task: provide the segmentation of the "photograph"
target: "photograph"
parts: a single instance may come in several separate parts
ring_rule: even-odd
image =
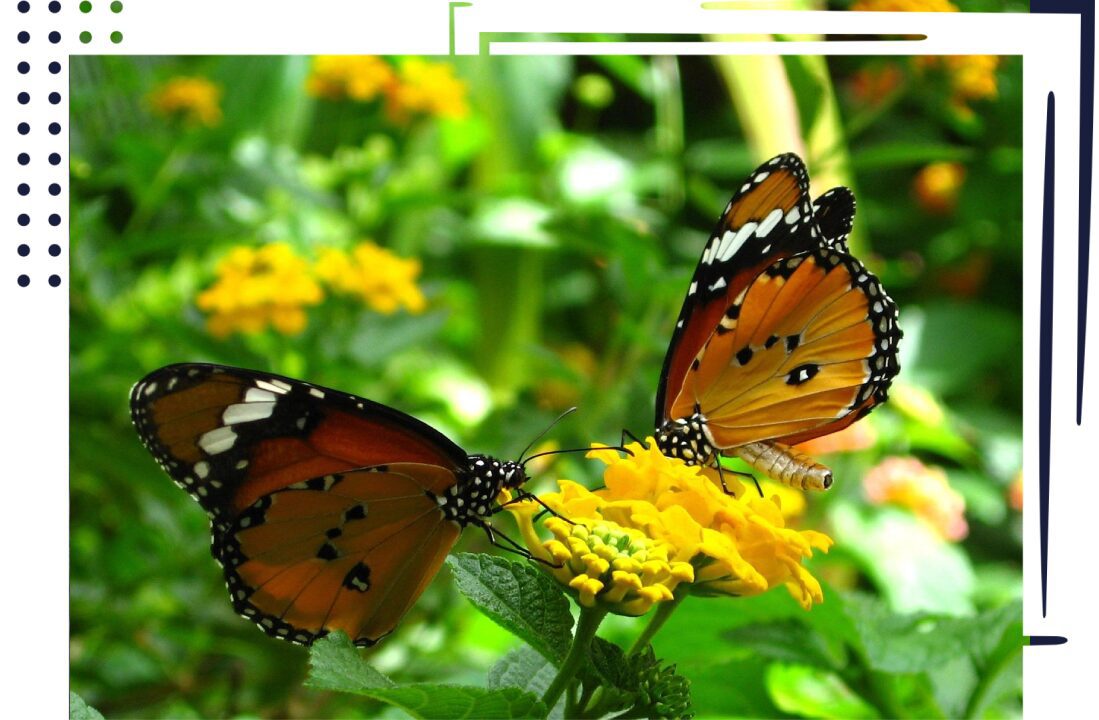
[[[87,718],[664,718],[713,717],[837,718],[1020,717],[1022,710],[1023,220],[1023,58],[1005,55],[87,55],[70,57],[70,680],[74,706]]]

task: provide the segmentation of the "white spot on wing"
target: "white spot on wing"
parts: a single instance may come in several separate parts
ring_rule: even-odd
[[[760,224],[755,233],[760,237],[765,237],[778,223],[782,217],[783,213],[782,208],[775,208]]]
[[[742,226],[734,236],[729,230],[724,234],[718,254],[718,260],[724,262],[730,259],[754,233],[759,224],[755,222],[750,222]]]
[[[785,223],[792,225],[798,222],[801,216],[798,208],[794,207],[786,214],[785,219]]]
[[[274,384],[279,381],[271,381],[257,380],[256,383],[257,387],[279,394],[284,394],[289,391],[290,387],[285,383],[281,383],[281,385],[286,387]]]
[[[198,439],[198,446],[208,454],[215,455],[231,448],[235,442],[237,436],[232,427],[219,427],[205,433]]]
[[[276,398],[275,394],[269,391],[261,389],[257,387],[258,388],[249,388],[245,394],[244,402],[274,402]]]
[[[222,420],[226,425],[230,425],[264,419],[271,416],[275,407],[275,402],[245,402],[228,406],[223,413]]]
[[[309,394],[315,397],[322,399],[325,397],[325,393],[321,390],[316,388],[310,388]]]

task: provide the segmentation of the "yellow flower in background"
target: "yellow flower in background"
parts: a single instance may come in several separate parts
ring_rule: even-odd
[[[311,95],[332,100],[348,99],[360,102],[367,102],[385,93],[395,81],[395,75],[390,65],[378,56],[336,56],[317,56],[313,60],[310,74],[306,82],[306,90]]]
[[[944,471],[940,468],[927,466],[914,457],[889,457],[868,471],[863,480],[864,491],[871,502],[877,504],[893,504],[910,509],[919,517],[930,524],[945,540],[958,541],[965,538],[968,533],[968,527],[965,517],[965,501],[961,494],[951,487]]]
[[[422,312],[426,307],[426,300],[416,283],[422,267],[418,260],[401,258],[389,251],[370,242],[362,242],[353,248],[350,253],[337,249],[327,249],[322,252],[315,266],[316,275],[339,292],[357,296],[372,309],[383,314],[392,314],[403,308],[412,313]]]
[[[663,456],[650,438],[647,448],[636,442],[627,447],[634,455],[620,458],[615,450],[597,449],[589,455],[605,463],[604,488],[593,492],[565,479],[559,482],[561,492],[539,495],[540,499],[560,515],[584,527],[606,526],[631,537],[646,537],[668,562],[668,573],[679,582],[669,589],[682,594],[743,596],[758,594],[781,584],[806,608],[823,599],[820,584],[801,564],[817,550],[828,551],[832,539],[816,531],[798,531],[786,528],[780,500],[775,494],[762,499],[730,477],[725,479],[738,496],[724,494],[714,474]],[[563,539],[540,541],[532,523],[540,508],[538,504],[528,501],[509,506],[531,551],[549,560]],[[676,563],[687,563],[693,568],[693,579],[675,571]]]
[[[222,116],[220,101],[222,90],[220,86],[205,78],[179,76],[171,79],[150,93],[149,100],[155,112],[165,117],[182,119],[187,123],[204,125],[210,127],[215,126],[221,122]]]
[[[918,172],[913,182],[913,189],[918,205],[927,213],[937,215],[948,215],[956,209],[958,198],[966,176],[965,166],[955,162],[935,162],[927,165]]]
[[[305,306],[318,304],[323,297],[322,290],[309,273],[309,264],[284,243],[273,243],[256,249],[249,247],[236,247],[217,265],[217,282],[198,296],[196,303],[201,310],[209,314],[207,325],[212,334],[223,337],[235,332],[252,333],[262,332],[269,324],[282,334],[296,334],[306,326]]]
[[[405,122],[410,115],[422,113],[448,118],[463,118],[469,113],[466,84],[455,76],[453,66],[446,62],[431,63],[419,58],[409,58],[400,65],[399,81],[393,85],[388,95],[386,108],[390,119],[396,122]]]

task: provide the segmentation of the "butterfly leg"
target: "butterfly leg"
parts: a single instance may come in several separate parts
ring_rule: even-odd
[[[512,552],[526,559],[541,563],[554,568],[558,568],[562,566],[550,562],[535,556],[528,550],[504,533],[498,533],[490,523],[482,521],[478,524],[485,532],[488,539],[492,545],[508,552]]]
[[[715,466],[718,472],[722,487],[724,493],[735,497],[735,493],[729,490],[726,484],[724,476],[724,472],[728,472],[733,475],[739,476],[745,478],[751,479],[755,486],[761,498],[763,497],[762,489],[756,477],[750,473],[724,468],[719,460],[715,460]]]
[[[522,490],[518,490],[516,496],[499,507],[500,510],[504,507],[522,501],[529,500],[534,501],[545,509],[537,514],[539,518],[545,514],[548,513],[555,517],[559,518],[570,524],[575,524],[574,522],[563,516],[551,508],[535,494]]]

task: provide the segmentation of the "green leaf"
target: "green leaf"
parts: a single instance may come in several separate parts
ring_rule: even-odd
[[[602,684],[625,690],[635,690],[638,682],[636,674],[632,670],[623,650],[618,645],[596,636],[589,649],[589,657],[592,668],[602,680]]]
[[[498,719],[545,717],[548,712],[539,698],[533,694],[516,688],[491,689],[469,686],[424,684],[396,687],[371,691],[370,697],[402,709],[414,717],[421,718],[461,718]]]
[[[852,170],[856,172],[908,166],[918,166],[937,161],[953,161],[964,162],[973,156],[973,148],[930,143],[925,141],[918,142],[900,141],[879,143],[875,145],[866,145],[853,149],[851,159]]]
[[[344,632],[333,632],[312,645],[310,656],[310,672],[305,684],[315,688],[370,695],[373,690],[395,686],[392,681],[368,664]]]
[[[973,612],[972,595],[975,585],[974,572],[969,560],[960,548],[941,539],[931,527],[906,511],[894,508],[881,508],[874,512],[861,513],[851,505],[835,506],[831,517],[837,542],[857,558],[895,609],[908,612],[923,611],[969,614]]]
[[[69,709],[69,714],[70,720],[104,720],[104,716],[95,709],[87,704],[81,697],[70,690]]]
[[[540,698],[549,687],[556,674],[556,666],[530,646],[523,644],[507,653],[490,668],[487,679],[487,684],[490,689],[498,689],[506,687],[515,687],[535,694]]]
[[[752,649],[761,656],[781,661],[840,671],[845,664],[845,654],[830,646],[826,639],[813,629],[807,628],[803,622],[791,619],[772,623],[750,625],[734,629],[723,634],[724,638],[735,646]]]
[[[809,717],[874,718],[879,716],[877,711],[854,692],[835,674],[818,668],[799,665],[786,665],[777,663],[769,666],[766,675],[766,685],[777,707],[787,713]]]
[[[447,559],[459,589],[475,606],[490,618],[526,642],[546,658],[555,662],[563,659],[569,647],[573,622],[567,599],[559,586],[533,567],[486,554],[459,553]]]

